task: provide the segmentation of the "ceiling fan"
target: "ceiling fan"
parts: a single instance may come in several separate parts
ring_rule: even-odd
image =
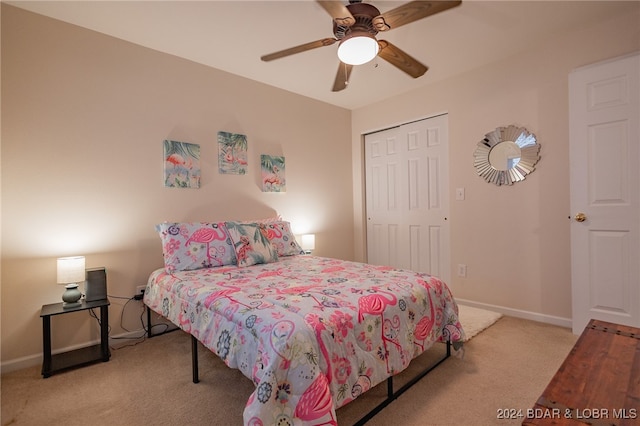
[[[318,4],[324,8],[333,19],[333,33],[336,38],[325,38],[262,56],[262,61],[270,61],[317,48],[332,45],[339,41],[338,55],[340,62],[333,88],[334,92],[340,91],[346,88],[353,66],[363,64],[378,56],[390,63],[414,78],[422,76],[429,68],[405,52],[388,41],[375,39],[378,32],[384,32],[457,6],[461,4],[461,0],[453,1],[412,1],[381,14],[375,6],[356,0],[349,0],[349,4],[345,5],[338,1],[326,1],[316,0]]]

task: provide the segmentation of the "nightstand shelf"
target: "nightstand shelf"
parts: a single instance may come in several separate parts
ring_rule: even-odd
[[[110,303],[108,299],[88,302],[83,301],[79,307],[65,309],[62,303],[43,305],[40,316],[43,318],[43,359],[42,374],[44,378],[50,377],[52,374],[69,369],[83,366],[100,361],[107,362],[110,357],[110,352],[108,342],[108,307]],[[53,355],[51,354],[51,317],[57,315],[86,310],[100,307],[100,344],[95,345]]]

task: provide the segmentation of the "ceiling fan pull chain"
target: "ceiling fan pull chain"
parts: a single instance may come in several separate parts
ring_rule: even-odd
[[[345,86],[348,86],[349,82],[349,74],[347,68],[347,64],[345,63],[343,63],[345,70]]]

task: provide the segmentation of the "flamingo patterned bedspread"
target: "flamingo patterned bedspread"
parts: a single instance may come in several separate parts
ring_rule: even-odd
[[[405,369],[410,361],[438,341],[463,341],[463,332],[458,317],[458,308],[448,287],[436,277],[404,270],[307,255],[284,257],[277,262],[246,267],[230,266],[168,273],[162,268],[151,273],[143,300],[151,309],[172,321],[218,355],[229,367],[238,369],[257,386],[247,403],[244,413],[244,425],[336,424],[335,409],[348,403],[370,388]]]

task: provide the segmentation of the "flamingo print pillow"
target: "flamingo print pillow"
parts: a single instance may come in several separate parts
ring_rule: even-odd
[[[250,224],[234,222],[225,222],[228,231],[232,241],[237,261],[237,266],[242,267],[257,264],[274,262],[278,260],[278,254],[268,237],[266,226],[253,223]]]
[[[265,227],[267,237],[276,250],[279,257],[304,254],[304,252],[296,240],[291,230],[290,223],[286,221],[277,221],[265,223],[260,225]]]
[[[236,254],[224,222],[214,223],[172,223],[166,222],[155,226],[162,241],[164,262],[166,271],[170,273],[175,271],[190,270],[236,264]]]

